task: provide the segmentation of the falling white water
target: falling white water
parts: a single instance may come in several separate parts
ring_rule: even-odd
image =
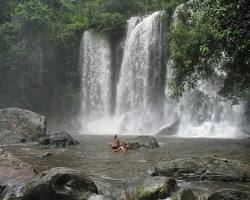
[[[244,135],[239,128],[242,124],[242,116],[244,112],[244,104],[236,105],[232,105],[217,94],[223,85],[224,79],[221,75],[216,74],[210,79],[205,81],[203,80],[198,81],[198,84],[196,88],[190,91],[185,92],[179,103],[178,102],[177,111],[179,118],[180,123],[177,135],[184,137],[205,137],[226,138],[230,138],[243,137]]]
[[[120,119],[120,129],[127,132],[134,131],[140,131],[140,132],[157,130],[156,129],[161,124],[161,116],[159,110],[162,105],[163,90],[161,90],[162,82],[161,83],[162,63],[162,26],[161,17],[164,12],[156,12],[149,16],[144,18],[131,18],[128,23],[128,28],[124,51],[123,61],[121,66],[120,79],[117,88],[117,108],[116,117]]]
[[[89,132],[98,131],[99,127],[95,125],[99,121],[109,117],[110,107],[111,93],[110,89],[111,81],[111,53],[110,49],[109,42],[105,37],[96,33],[92,31],[85,31],[83,35],[81,43],[80,58],[80,64],[82,71],[82,92],[81,115],[82,131]]]
[[[175,126],[175,132],[177,136],[184,137],[204,137],[233,138],[245,136],[240,130],[245,109],[243,104],[233,106],[217,94],[223,86],[226,73],[217,70],[210,80],[199,80],[196,88],[190,91],[185,92],[179,102],[174,102],[170,97],[170,92],[168,88],[168,83],[172,76],[173,67],[170,60],[166,66],[164,57],[165,53],[162,17],[163,12],[156,12],[151,15],[143,17],[133,17],[129,19],[123,51],[122,66],[114,66],[121,70],[117,75],[117,83],[111,81],[113,73],[111,65],[112,59],[110,45],[107,38],[92,31],[86,31],[83,35],[81,46],[80,63],[82,70],[82,106],[80,119],[82,124],[82,128],[81,133],[86,133],[105,134],[109,133],[142,134],[152,134],[163,128]],[[116,87],[116,93],[112,95],[111,89]],[[111,115],[111,110],[115,110],[115,114]],[[175,13],[175,18],[179,15]]]

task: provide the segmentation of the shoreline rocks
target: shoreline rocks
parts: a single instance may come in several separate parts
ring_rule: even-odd
[[[10,181],[13,182],[21,182],[26,181],[32,178],[33,176],[33,172],[30,165],[27,164],[14,157],[11,153],[5,151],[0,149],[0,200],[1,198],[1,194],[8,188],[8,184]]]
[[[16,158],[10,153],[1,149],[0,150],[0,166],[3,167],[10,167],[16,169],[27,169],[32,168],[28,164],[23,162]],[[1,176],[1,172],[0,174]]]

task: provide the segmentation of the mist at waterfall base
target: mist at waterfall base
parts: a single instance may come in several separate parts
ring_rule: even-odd
[[[80,117],[81,125],[80,134],[128,134],[139,135],[154,134],[158,131],[174,124],[179,124],[176,132],[176,136],[185,137],[201,137],[238,138],[246,135],[240,130],[244,123],[243,116],[245,110],[243,103],[238,105],[233,106],[225,101],[217,93],[223,86],[226,73],[219,71],[215,72],[211,79],[198,81],[197,87],[190,91],[186,91],[178,103],[174,102],[170,97],[170,92],[168,89],[168,82],[171,78],[171,74],[172,68],[171,61],[167,58],[165,42],[163,17],[164,12],[158,11],[148,16],[140,17],[133,17],[128,20],[126,36],[121,43],[123,51],[122,60],[120,66],[112,66],[112,49],[108,38],[91,30],[84,32],[81,43],[80,58],[80,64],[82,71],[82,96]],[[114,73],[114,68],[119,69],[119,73]]]

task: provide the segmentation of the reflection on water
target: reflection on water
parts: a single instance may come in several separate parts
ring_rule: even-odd
[[[133,150],[129,151],[128,155],[122,155],[118,153],[113,153],[109,148],[107,144],[111,141],[112,136],[83,135],[78,137],[80,144],[75,146],[71,146],[66,148],[44,147],[36,145],[8,146],[2,148],[10,151],[21,160],[31,164],[39,171],[47,170],[52,167],[66,167],[75,168],[83,171],[93,179],[98,184],[105,188],[116,187],[126,187],[139,182],[147,176],[146,171],[151,167],[164,161],[191,156],[214,155],[236,160],[242,163],[250,164],[250,139],[239,140],[211,139],[203,139],[199,138],[195,139],[191,139],[167,137],[159,137],[160,148],[151,150],[152,149]],[[41,156],[47,152],[51,152],[52,156],[45,158]],[[127,139],[132,136],[121,136],[122,141]],[[206,183],[198,185],[205,188],[206,188]]]

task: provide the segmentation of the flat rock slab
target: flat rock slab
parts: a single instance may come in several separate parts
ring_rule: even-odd
[[[128,140],[128,143],[129,149],[133,149],[148,148],[152,149],[160,147],[159,146],[157,139],[151,136],[137,136],[139,137],[132,138]]]
[[[163,176],[172,177],[176,178],[180,180],[195,181],[205,180],[226,181],[231,181],[250,182],[250,166],[241,164],[236,161],[229,160],[216,157],[190,157],[188,158],[176,159],[171,161],[167,161],[159,164],[154,170],[150,170],[152,176]]]

